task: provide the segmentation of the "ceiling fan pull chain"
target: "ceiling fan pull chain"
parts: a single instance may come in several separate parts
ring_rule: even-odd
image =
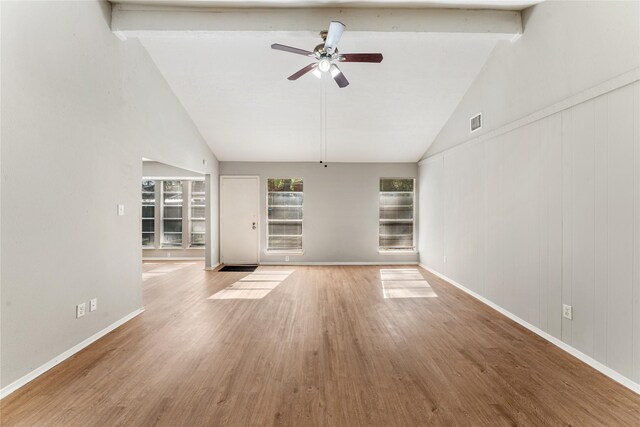
[[[321,109],[322,107],[321,116],[321,136],[322,140],[321,145],[321,157],[326,166],[326,135],[327,131],[326,118],[326,85],[324,75],[321,79]]]

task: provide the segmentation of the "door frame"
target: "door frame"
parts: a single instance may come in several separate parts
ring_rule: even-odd
[[[256,202],[257,209],[256,236],[257,240],[256,261],[257,265],[260,263],[261,241],[261,212],[260,196],[261,192],[260,181],[260,176],[256,175],[220,175],[219,182],[220,189],[219,190],[220,199],[219,208],[219,219],[220,241],[220,255],[221,263],[224,263],[224,250],[223,246],[224,238],[224,228],[222,223],[223,217],[223,202],[224,198],[223,191],[223,181],[226,179],[255,179],[257,183],[258,191]]]

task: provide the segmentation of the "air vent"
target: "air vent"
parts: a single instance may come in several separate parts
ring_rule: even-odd
[[[480,113],[470,119],[470,132],[472,133],[482,128],[482,114]]]

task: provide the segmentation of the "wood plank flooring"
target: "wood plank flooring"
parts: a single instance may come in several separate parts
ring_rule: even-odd
[[[145,263],[144,300],[147,311],[4,399],[0,404],[0,425],[88,426],[203,426],[491,426],[514,425],[637,426],[640,419],[640,397],[438,278],[420,269],[438,297],[383,299],[379,269],[391,267],[357,266],[286,267],[295,271],[262,299],[216,300],[206,299],[250,273],[204,272],[202,263],[174,263]]]

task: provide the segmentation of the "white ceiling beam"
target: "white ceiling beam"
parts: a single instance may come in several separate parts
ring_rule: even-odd
[[[221,8],[170,7],[118,4],[113,4],[111,29],[121,39],[141,37],[205,37],[220,32],[317,32],[328,27],[329,21],[338,20],[346,24],[349,32],[437,33],[511,40],[518,37],[523,32],[520,11],[448,9],[431,8],[417,9],[399,9],[381,8],[373,9],[351,8],[259,8],[243,9]]]

